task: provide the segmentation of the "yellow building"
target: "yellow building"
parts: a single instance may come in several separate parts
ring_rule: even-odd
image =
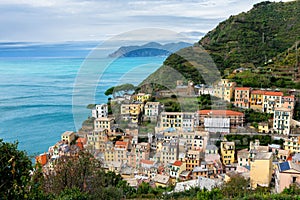
[[[114,154],[115,158],[114,159],[115,161],[125,163],[127,159],[127,155],[126,155],[128,148],[128,144],[129,146],[128,142],[118,141],[115,143],[114,150]]]
[[[250,164],[250,181],[251,187],[255,189],[258,186],[265,187],[269,187],[271,181],[273,168],[272,167],[272,152],[263,152],[256,154],[253,161]]]
[[[114,123],[114,119],[112,118],[104,117],[100,117],[102,118],[98,118],[94,120],[94,129],[97,130],[105,129],[109,131],[110,133],[111,129],[111,128]]]
[[[104,152],[105,150],[105,142],[109,141],[108,140],[108,136],[107,138],[108,131],[104,129],[99,129],[88,133],[87,136],[87,144],[89,148],[93,150],[97,150],[101,152]]]
[[[179,175],[182,174],[180,173],[186,170],[186,163],[184,162],[178,161],[178,160],[176,161],[171,165],[170,176],[172,180],[173,183],[177,182],[178,178],[179,180]]]
[[[105,148],[104,157],[105,161],[109,162],[113,162],[114,160],[115,154],[114,156],[113,142],[109,141],[105,143]]]
[[[159,186],[163,187],[167,187],[169,185],[170,181],[170,177],[167,175],[157,174],[153,179],[153,180],[155,183],[156,187],[160,187]]]
[[[199,150],[188,150],[186,157],[186,170],[189,171],[193,171],[194,168],[200,166],[201,160],[201,151]]]
[[[263,111],[263,98],[265,91],[261,90],[253,90],[252,92],[251,90],[250,99],[250,108],[254,110],[261,111]]]
[[[74,141],[75,141],[75,132],[71,131],[65,131],[61,136],[61,140],[65,142],[70,145],[71,142]]]
[[[260,122],[262,123],[258,123],[258,132],[261,133],[269,133],[269,126],[267,122]]]
[[[160,116],[160,124],[159,126],[160,130],[164,130],[170,128],[174,128],[177,130],[193,131],[194,130],[195,114],[196,113],[188,112],[162,112]]]
[[[145,102],[151,98],[151,94],[139,93],[134,96],[134,100],[141,102]]]
[[[291,153],[300,153],[300,137],[289,137],[291,138],[286,138],[284,142],[283,146],[285,150],[290,150]]]
[[[235,159],[235,143],[233,142],[221,142],[221,151],[222,161],[224,165],[229,165],[233,163],[234,163]]]
[[[132,123],[138,123],[140,114],[143,110],[143,104],[135,103],[131,104],[122,104],[121,107],[121,114],[125,120],[131,120]]]
[[[221,79],[221,81],[217,83],[214,87],[214,96],[215,96],[223,100],[230,102],[231,100],[234,96],[234,91],[236,84],[235,82],[230,82],[230,80],[228,79]]]

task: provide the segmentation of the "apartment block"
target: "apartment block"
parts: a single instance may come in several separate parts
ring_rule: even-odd
[[[277,108],[278,108],[282,106],[282,101],[283,93],[281,92],[265,91],[263,95],[263,112],[268,113],[274,113],[276,107]]]
[[[95,108],[92,109],[92,117],[96,118],[107,117],[108,115],[108,105],[106,104],[99,104],[101,105],[96,105]]]
[[[250,94],[251,88],[249,87],[236,87],[235,90],[235,97],[234,106],[241,108],[246,109],[250,108]]]
[[[221,79],[221,81],[215,85],[214,86],[214,95],[219,98],[226,101],[230,102],[233,97],[234,93],[234,88],[236,85],[236,83],[234,82],[230,82],[230,80],[228,79]]]
[[[251,187],[255,189],[258,186],[265,187],[269,187],[271,181],[273,168],[272,167],[272,160],[273,162],[272,156],[272,152],[269,152],[265,153],[259,153],[255,155],[254,159],[250,164],[250,181]]]
[[[222,161],[224,165],[230,165],[234,163],[235,159],[235,143],[233,142],[221,142],[221,153]]]
[[[121,107],[121,114],[124,120],[128,120],[133,123],[138,123],[140,119],[140,115],[143,110],[144,105],[140,103],[134,103],[132,104],[122,104]]]
[[[273,118],[273,128],[276,133],[285,135],[289,135],[290,133],[292,116],[293,112],[291,109],[280,107],[282,108],[275,108]]]
[[[198,113],[199,125],[200,129],[204,129],[206,131],[210,132],[229,133],[237,128],[238,126],[242,127],[244,124],[245,119],[244,114],[245,113],[235,111],[227,110],[199,110]]]
[[[265,92],[264,90],[252,90],[250,94],[250,108],[257,111],[263,111],[263,96]]]

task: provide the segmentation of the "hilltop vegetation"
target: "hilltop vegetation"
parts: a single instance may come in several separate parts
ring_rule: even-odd
[[[261,3],[255,4],[252,9],[248,12],[233,16],[218,25],[215,29],[211,31],[198,42],[210,53],[216,64],[222,72],[226,69],[235,69],[241,67],[259,67],[263,65],[271,59],[290,48],[295,42],[300,40],[299,30],[300,32],[300,10],[300,1],[284,2],[271,2],[267,1]]]
[[[295,70],[297,64],[296,59],[295,43],[300,41],[300,0],[288,2],[262,2],[254,5],[250,11],[241,13],[222,22],[214,29],[206,34],[196,45],[200,45],[205,49],[207,54],[212,58],[213,62],[206,62],[209,60],[208,56],[198,59],[197,65],[202,64],[204,68],[210,70],[209,66],[216,65],[223,77],[227,77],[236,80],[240,85],[258,87],[270,86],[279,87],[295,87],[295,82],[300,79],[293,75],[299,71]],[[176,53],[169,56],[165,61],[162,67],[147,78],[142,84],[157,82],[160,76],[167,80],[172,79],[165,69],[168,66],[173,68],[188,80],[192,80],[196,83],[209,83],[205,79],[208,72],[204,70],[199,72],[192,57],[196,53],[191,53],[192,47],[180,50]],[[249,70],[236,76],[231,74],[237,68],[244,68]]]

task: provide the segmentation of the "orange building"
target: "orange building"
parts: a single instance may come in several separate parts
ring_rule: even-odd
[[[235,90],[235,99],[234,104],[236,107],[245,108],[243,109],[248,109],[250,106],[250,94],[251,88],[249,87],[236,87]]]

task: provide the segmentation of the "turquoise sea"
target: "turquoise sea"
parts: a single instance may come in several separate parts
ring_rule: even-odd
[[[6,57],[3,53],[0,58],[0,137],[8,142],[19,141],[19,149],[26,150],[29,155],[35,155],[47,151],[49,147],[59,140],[62,133],[67,130],[76,130],[73,117],[72,108],[72,99],[74,83],[78,72],[84,60],[84,56],[78,58],[50,57],[37,57],[29,55],[21,57],[15,56]],[[110,64],[108,68],[102,75],[96,91],[96,103],[103,103],[107,101],[107,97],[102,93],[108,88],[119,83],[120,79],[129,72],[137,68],[143,71],[144,75],[137,75],[132,83],[137,84],[154,71],[163,63],[165,57],[140,57],[138,58],[119,58]],[[83,108],[76,116],[83,120],[90,116],[90,110]],[[96,67],[103,67],[99,60],[94,63]]]

